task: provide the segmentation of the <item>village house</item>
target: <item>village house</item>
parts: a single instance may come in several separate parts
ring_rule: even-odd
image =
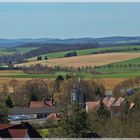
[[[9,120],[15,121],[18,120],[26,120],[35,119],[39,119],[48,118],[46,117],[52,113],[58,113],[58,109],[57,108],[53,106],[54,107],[44,107],[28,108],[13,108],[9,109],[9,118],[8,116]]]
[[[35,119],[42,119],[46,118],[50,115],[53,114],[53,116],[57,116],[58,110],[58,108],[54,106],[53,107],[52,100],[50,99],[45,99],[42,101],[31,101],[30,104],[29,108],[9,108],[9,115],[8,117],[10,121],[28,120]]]
[[[113,97],[105,97],[103,100],[103,102],[107,109],[110,110],[111,114],[111,117],[118,116],[119,116],[122,108],[125,102],[125,98],[120,97],[117,99],[116,99]],[[90,111],[94,111],[96,112],[99,108],[100,104],[100,100],[96,101],[86,102],[86,110],[89,114]],[[135,103],[133,102],[131,102],[129,107],[130,111],[135,105]]]

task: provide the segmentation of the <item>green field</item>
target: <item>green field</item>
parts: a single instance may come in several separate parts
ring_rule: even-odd
[[[96,52],[100,52],[99,53],[102,51],[113,50],[119,49],[120,51],[124,49],[125,47],[125,50],[121,52],[138,52],[139,51],[140,53],[140,50],[136,51],[132,50],[135,48],[140,49],[140,46],[117,46],[119,47],[114,47],[100,48],[86,49],[82,50],[78,50],[76,51],[78,55],[79,56],[84,55],[88,55],[92,54]],[[71,51],[65,51],[63,52],[49,53],[47,54],[48,58],[51,58],[49,59],[54,58],[60,58],[64,57],[65,54],[69,52],[73,52]],[[41,56],[45,56],[47,55],[43,55]]]
[[[30,51],[33,50],[37,49],[39,47],[28,47],[24,48],[20,47],[17,47],[16,50],[16,52],[25,53]]]
[[[85,78],[129,78],[137,76],[140,76],[140,58],[136,58],[130,60],[113,63],[103,66],[95,68],[96,72],[98,72],[101,74],[93,74],[86,72],[88,73],[80,73],[79,76]],[[10,74],[1,74],[2,71],[0,71],[0,78],[55,78],[59,75],[66,76],[67,72],[57,72],[54,74],[29,74],[21,72],[11,72],[9,71]],[[100,48],[92,49],[82,50],[78,50],[77,53],[79,55],[86,55],[90,54],[94,52],[110,49],[114,49],[114,47],[110,48]],[[49,59],[54,58],[60,58],[64,56],[67,52],[72,52],[70,51],[64,51],[66,52],[61,52],[51,53],[47,54],[47,55]],[[23,52],[28,51],[32,49],[37,49],[35,48],[17,48],[17,50]],[[125,47],[128,52],[129,48],[139,48],[140,50],[140,46],[129,46]],[[122,49],[120,45],[118,48]],[[0,49],[0,51],[3,51],[4,53],[4,50]],[[138,50],[139,51],[134,51],[136,52],[140,51]],[[76,73],[73,74],[76,75]]]
[[[112,72],[117,73],[121,73],[125,72],[130,73],[130,72],[134,73],[135,72],[140,71],[140,58],[136,58],[134,59],[129,60],[125,61],[124,61],[113,63],[99,67],[100,68],[96,68],[97,73],[98,72],[103,72],[101,73],[106,72],[110,73]]]
[[[121,52],[140,52],[140,46],[117,46],[115,47],[96,48],[90,49],[76,50],[76,51],[78,55],[78,56],[83,55],[88,55],[96,53],[100,53],[104,51],[114,51],[119,50]],[[15,53],[25,53],[30,51],[33,50],[37,49],[39,47],[18,47],[16,48],[15,48],[11,49],[13,48],[8,49],[4,48],[0,48],[0,56],[5,55],[11,55]],[[47,55],[49,59],[56,58],[60,58],[64,57],[65,54],[69,52],[72,52],[74,50],[69,51],[65,51],[61,52],[49,53],[41,56],[44,57]],[[32,58],[30,59],[32,60],[36,60],[36,57]]]
[[[111,64],[120,64],[118,65],[122,64],[123,65],[128,64],[126,65],[131,64],[140,64],[140,58],[137,58],[133,59],[125,61],[114,63]]]
[[[111,73],[107,74],[99,74],[83,73],[79,73],[78,76],[82,77],[80,78],[85,78],[89,79],[92,78],[129,78],[133,77],[140,76],[140,71],[135,71],[137,72],[125,72],[110,74]],[[64,77],[66,76],[67,72],[57,72],[54,74],[29,74],[21,72],[20,73],[16,72],[15,73],[13,72],[12,71],[10,75],[10,70],[8,75],[6,74],[4,74],[0,75],[0,78],[49,78],[53,79],[57,77],[58,75],[62,75]],[[78,73],[74,73],[72,74],[76,76],[77,74]]]
[[[140,46],[118,46],[116,47],[112,47],[98,48],[89,49],[77,50],[76,51],[78,56],[84,55],[88,55],[96,53],[100,53],[104,51],[108,51],[113,50],[111,51],[119,50],[121,52],[137,52],[139,51],[140,53]],[[44,55],[40,55],[44,58],[47,54],[48,59],[57,58],[63,58],[65,54],[76,50],[70,50],[72,51],[65,51],[61,52],[49,53]],[[29,60],[36,60],[36,57],[34,57]]]
[[[37,49],[39,47],[29,47],[25,48],[21,47],[16,47],[18,48],[9,48],[11,49],[7,48],[0,48],[0,56],[8,55],[12,55],[16,53],[25,53],[30,51],[33,50]]]

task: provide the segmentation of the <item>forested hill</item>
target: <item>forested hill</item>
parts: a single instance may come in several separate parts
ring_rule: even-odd
[[[32,44],[36,43],[41,44],[84,44],[89,43],[93,44],[97,43],[102,44],[112,44],[133,43],[140,43],[140,37],[129,37],[115,36],[117,37],[112,37],[96,38],[70,38],[66,39],[52,38],[46,38],[32,39],[28,38],[22,39],[0,39],[0,48],[6,48],[19,46],[24,44],[28,44],[32,43]]]

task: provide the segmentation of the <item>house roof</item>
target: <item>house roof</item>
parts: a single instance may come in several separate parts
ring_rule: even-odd
[[[103,99],[103,103],[104,103],[106,107],[110,107],[115,101],[115,98],[113,97],[106,97]]]
[[[14,126],[14,124],[0,124],[0,130],[8,128]]]
[[[31,101],[30,104],[30,108],[43,107],[45,107],[44,101]]]
[[[30,108],[44,107],[49,107],[47,106],[51,107],[52,106],[52,102],[51,99],[45,99],[42,101],[31,101],[30,104]]]
[[[132,109],[135,105],[135,103],[133,101],[130,105],[130,109]]]
[[[125,99],[126,98],[119,97],[119,98],[113,106],[120,106],[123,102]]]
[[[27,123],[17,124],[0,124],[0,129],[1,127],[0,132],[0,138],[24,138],[28,133],[29,138],[42,138],[40,134],[28,123],[26,122]]]
[[[86,102],[87,109],[90,110],[95,110],[99,107],[100,103],[100,100],[96,101],[88,102]],[[115,98],[113,97],[105,97],[103,100],[103,102],[106,107],[110,107],[112,104],[113,102],[114,104]]]
[[[88,111],[91,110],[95,110],[99,107],[100,101],[96,101],[92,102],[86,102],[86,108]]]
[[[27,129],[10,129],[8,130],[12,138],[24,138],[25,137],[27,133]]]
[[[10,114],[8,115],[24,115],[22,114],[26,115],[31,114],[46,113],[57,113],[58,112],[58,108],[57,108],[53,106],[54,107],[45,107],[31,108],[10,108],[9,111]]]

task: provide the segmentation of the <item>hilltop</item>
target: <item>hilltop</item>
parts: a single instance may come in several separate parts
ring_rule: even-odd
[[[29,38],[13,39],[0,39],[0,48],[5,48],[14,47],[25,44],[31,43],[48,44],[80,44],[91,43],[108,44],[119,44],[132,43],[130,44],[135,43],[140,43],[140,38],[139,36],[133,37],[117,36],[113,36],[115,37],[110,37],[96,38],[92,38],[88,37],[84,38],[70,38],[66,39],[52,38],[39,38],[35,39]]]

